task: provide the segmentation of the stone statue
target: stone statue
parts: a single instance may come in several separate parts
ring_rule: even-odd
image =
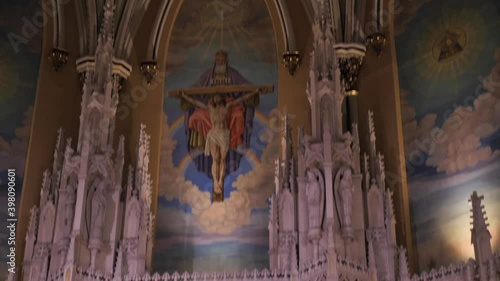
[[[106,207],[106,198],[104,192],[104,184],[100,184],[94,193],[91,206],[92,206],[91,228],[90,239],[101,240],[103,235],[103,229],[105,221]]]
[[[74,214],[75,202],[76,196],[74,187],[71,187],[70,191],[68,192],[67,197],[64,204],[63,222],[62,226],[64,235],[68,237],[71,232]]]
[[[354,187],[352,182],[351,169],[345,169],[341,176],[340,185],[340,194],[342,205],[343,214],[344,220],[344,226],[348,228],[351,224],[352,197],[353,195]]]
[[[282,231],[293,231],[293,227],[294,219],[295,215],[293,209],[293,197],[289,189],[283,189],[279,203],[279,207],[280,211],[279,215],[279,219]]]
[[[320,228],[321,216],[321,194],[322,190],[321,189],[320,184],[316,176],[312,171],[307,171],[308,181],[306,191],[306,195],[308,204],[309,226],[310,229],[316,229]]]

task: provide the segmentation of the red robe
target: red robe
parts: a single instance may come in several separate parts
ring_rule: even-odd
[[[230,141],[229,145],[231,149],[237,148],[242,142],[242,137],[245,130],[245,123],[244,114],[245,110],[244,106],[240,105],[234,105],[230,108],[228,124],[228,128],[230,133]],[[199,133],[206,139],[208,133],[212,127],[212,126],[208,109],[196,108],[195,110],[189,118],[188,123],[188,128],[195,130]],[[233,99],[231,98],[226,99],[226,103],[230,102]]]

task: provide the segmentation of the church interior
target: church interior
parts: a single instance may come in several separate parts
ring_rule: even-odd
[[[170,0],[19,0],[0,3],[0,207],[0,280],[39,281],[124,281],[290,280],[299,281],[424,281],[429,280],[500,281],[500,36],[500,1],[494,0]]]

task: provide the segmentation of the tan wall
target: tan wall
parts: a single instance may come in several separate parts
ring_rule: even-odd
[[[53,24],[52,19],[46,12],[44,20],[42,51],[31,130],[26,161],[26,166],[24,180],[20,202],[16,241],[16,261],[19,268],[23,259],[26,230],[27,230],[31,208],[39,203],[42,180],[44,170],[52,168],[53,156],[57,135],[57,131],[61,126],[65,131],[65,138],[72,137],[75,145],[78,134],[81,94],[76,67],[76,61],[78,53],[78,34],[76,22],[75,7],[71,1],[63,7],[66,18],[69,23],[66,27],[66,47],[69,52],[68,63],[58,72],[54,71],[48,57],[53,47]],[[44,0],[42,5],[50,7],[43,10],[51,10],[51,1]]]
[[[387,41],[386,45],[378,59],[373,50],[369,48],[362,66],[359,79],[359,86],[360,94],[358,98],[359,119],[360,123],[359,128],[361,137],[366,135],[368,131],[367,122],[367,111],[372,110],[374,114],[377,147],[385,157],[386,179],[387,184],[394,193],[393,197],[396,220],[396,232],[397,244],[406,247],[408,254],[408,261],[411,272],[416,268],[411,229],[406,171],[400,102],[398,72],[394,40],[394,23],[391,19],[384,31]],[[366,151],[368,139],[361,139],[362,149]],[[392,0],[384,0],[384,7],[391,7]],[[366,20],[372,20],[371,14]]]

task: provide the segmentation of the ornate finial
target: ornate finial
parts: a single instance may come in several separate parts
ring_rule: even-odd
[[[155,215],[151,213],[150,212],[148,225],[148,229],[147,236],[148,234],[148,239],[152,239],[154,238],[153,236],[155,232],[154,233],[155,225]]]
[[[39,209],[37,206],[33,206],[30,211],[30,216],[27,234],[26,233],[27,238],[30,237],[34,239],[35,238],[37,234],[38,224],[38,219]]]
[[[399,270],[399,280],[402,281],[409,281],[409,273],[407,259],[406,254],[406,250],[405,248],[401,246],[398,250]]]
[[[375,132],[375,130],[373,118],[373,111],[369,110],[368,113],[368,123],[369,127],[370,141],[374,143],[376,139]]]
[[[50,185],[50,176],[51,174],[49,170],[45,170],[43,173],[42,186],[41,193],[43,196],[43,193],[47,192]]]
[[[73,150],[71,147],[71,143],[72,141],[71,137],[67,139],[66,143],[65,152],[64,156],[66,161],[68,161],[73,154],[74,151]]]
[[[283,53],[283,62],[284,66],[288,69],[290,76],[293,76],[296,70],[300,65],[301,61],[301,59],[299,51],[287,51]]]
[[[128,197],[132,195],[131,191],[134,187],[133,177],[134,173],[134,169],[132,165],[129,165],[128,171],[127,186],[127,192],[131,192],[126,196]]]
[[[106,0],[104,7],[103,19],[101,28],[101,32],[100,36],[102,36],[104,40],[105,39],[112,41],[113,41],[114,29],[113,30],[114,22],[114,0]]]
[[[56,72],[60,70],[62,66],[66,64],[68,60],[68,56],[69,54],[67,51],[55,48],[53,48],[48,58],[51,63],[52,63],[54,71],[56,71]]]
[[[120,243],[117,250],[117,256],[114,271],[113,276],[113,280],[121,280],[122,278],[123,257],[123,245]]]
[[[61,148],[63,140],[63,131],[62,127],[58,129],[56,144],[56,151],[59,151]]]

